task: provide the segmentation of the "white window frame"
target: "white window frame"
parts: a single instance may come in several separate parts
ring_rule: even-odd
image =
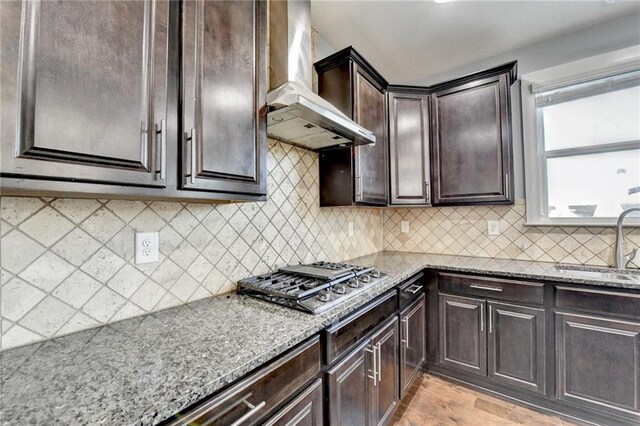
[[[541,125],[542,121],[536,103],[536,94],[571,85],[594,80],[640,69],[640,45],[631,47],[523,75],[521,89],[522,103],[526,215],[526,225],[539,226],[615,226],[617,218],[587,218],[547,217],[547,186],[546,159],[572,155],[605,152],[640,147],[640,141],[545,151]],[[640,218],[627,217],[624,224],[640,225]]]

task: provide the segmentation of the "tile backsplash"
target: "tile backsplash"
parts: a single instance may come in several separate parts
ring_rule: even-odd
[[[525,200],[521,200],[510,206],[443,207],[437,208],[403,208],[385,209],[384,218],[384,250],[393,250],[525,260],[543,261],[603,266],[612,265],[614,256],[615,227],[543,227],[525,226]],[[625,237],[628,244],[624,252],[629,252],[632,248],[640,246],[640,227],[625,227]],[[487,232],[487,220],[498,220],[500,225],[500,235],[490,236]],[[409,221],[409,233],[401,233],[401,221]],[[637,255],[635,262],[640,263]]]
[[[5,349],[61,335],[234,290],[237,279],[266,272],[280,265],[318,260],[343,260],[383,250],[391,250],[586,264],[603,266],[613,263],[614,228],[576,227],[525,227],[525,207],[522,201],[510,206],[369,209],[365,208],[318,208],[319,183],[317,154],[270,140],[268,155],[268,202],[209,204],[88,199],[0,197],[0,284],[1,348]],[[159,231],[160,261],[152,264],[134,265],[134,235],[136,231]],[[640,246],[640,227],[626,229],[626,236],[630,246]],[[487,235],[487,220],[499,220],[501,233],[496,237]],[[409,233],[401,233],[401,221],[409,221]],[[354,223],[354,237],[347,237],[348,222]]]
[[[232,204],[207,204],[87,199],[16,197],[0,197],[1,245],[0,307],[2,349],[8,348],[69,333],[233,290],[238,279],[266,272],[278,265],[319,260],[342,260],[380,251],[383,247],[383,211],[379,209],[319,208],[318,154],[270,141],[268,155],[268,201]],[[134,235],[136,231],[159,231],[160,261],[152,264],[134,265]],[[354,223],[354,237],[347,237],[348,222]]]

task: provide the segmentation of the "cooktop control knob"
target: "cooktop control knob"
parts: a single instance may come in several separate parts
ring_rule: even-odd
[[[371,280],[371,276],[367,274],[364,275],[360,277],[364,284],[365,283],[369,283]]]
[[[343,284],[339,284],[341,285],[336,285],[333,289],[334,293],[339,294],[345,294],[346,292],[346,286]]]
[[[358,278],[352,278],[348,281],[347,285],[352,288],[357,288],[360,286],[360,282],[359,282]]]
[[[320,291],[317,296],[317,299],[322,302],[329,302],[331,297],[329,292],[325,290],[321,291]]]
[[[379,278],[380,276],[380,272],[374,269],[371,272],[370,270],[370,275],[374,278]]]

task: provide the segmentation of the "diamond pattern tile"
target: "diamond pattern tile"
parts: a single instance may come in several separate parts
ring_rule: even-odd
[[[73,223],[68,220],[55,210],[49,207],[45,207],[20,225],[19,229],[35,240],[47,247],[49,247],[61,238],[74,227]]]
[[[215,204],[28,197],[0,197],[0,213],[3,275],[2,280],[2,345],[4,349],[169,307],[212,295],[232,291],[238,279],[266,272],[279,265],[318,260],[341,260],[383,250],[383,211],[379,209],[318,208],[319,183],[317,154],[270,141],[268,154],[269,198],[268,202]],[[160,262],[146,265],[134,265],[134,236],[136,231],[159,231]],[[354,222],[354,238],[346,237],[347,222]],[[51,318],[47,319],[47,309],[51,309]]]
[[[393,250],[514,259],[587,264],[603,266],[613,264],[613,245],[615,237],[612,228],[578,227],[525,227],[525,203],[521,201],[511,206],[449,207],[421,209],[416,208],[400,209],[384,209],[384,249]],[[486,220],[500,220],[500,236],[489,236],[486,231]],[[640,240],[640,227],[631,227],[626,229],[626,239],[633,244]],[[406,220],[410,222],[410,234],[401,233],[400,222]],[[640,255],[634,262],[640,264]],[[626,251],[631,250],[631,244]]]

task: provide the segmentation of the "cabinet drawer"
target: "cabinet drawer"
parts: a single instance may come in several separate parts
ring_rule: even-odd
[[[440,291],[468,296],[485,297],[498,300],[513,301],[521,303],[542,304],[544,297],[544,284],[540,283],[494,278],[448,273],[438,273],[438,283]]]
[[[319,336],[316,336],[293,350],[282,358],[264,367],[224,392],[177,415],[171,425],[191,425],[198,424],[227,425],[242,420],[242,426],[255,424],[267,414],[298,391],[298,389],[318,374],[321,368],[321,349]]]
[[[387,318],[395,313],[397,309],[397,294],[395,289],[375,300],[361,309],[342,319],[336,324],[325,330],[326,336],[326,364],[330,365],[347,352],[363,338]]]
[[[424,275],[423,273],[420,273],[410,278],[398,287],[399,301],[399,308],[401,311],[406,308],[410,305],[422,295],[424,291],[423,279]]]
[[[615,315],[640,319],[640,294],[636,293],[627,293],[607,290],[593,289],[579,289],[571,287],[560,286],[556,286],[556,307],[562,309],[573,309],[591,311],[598,313],[606,313]]]
[[[264,424],[264,426],[289,426],[300,425],[321,426],[323,423],[323,404],[322,379],[318,379],[303,391],[293,400]]]

